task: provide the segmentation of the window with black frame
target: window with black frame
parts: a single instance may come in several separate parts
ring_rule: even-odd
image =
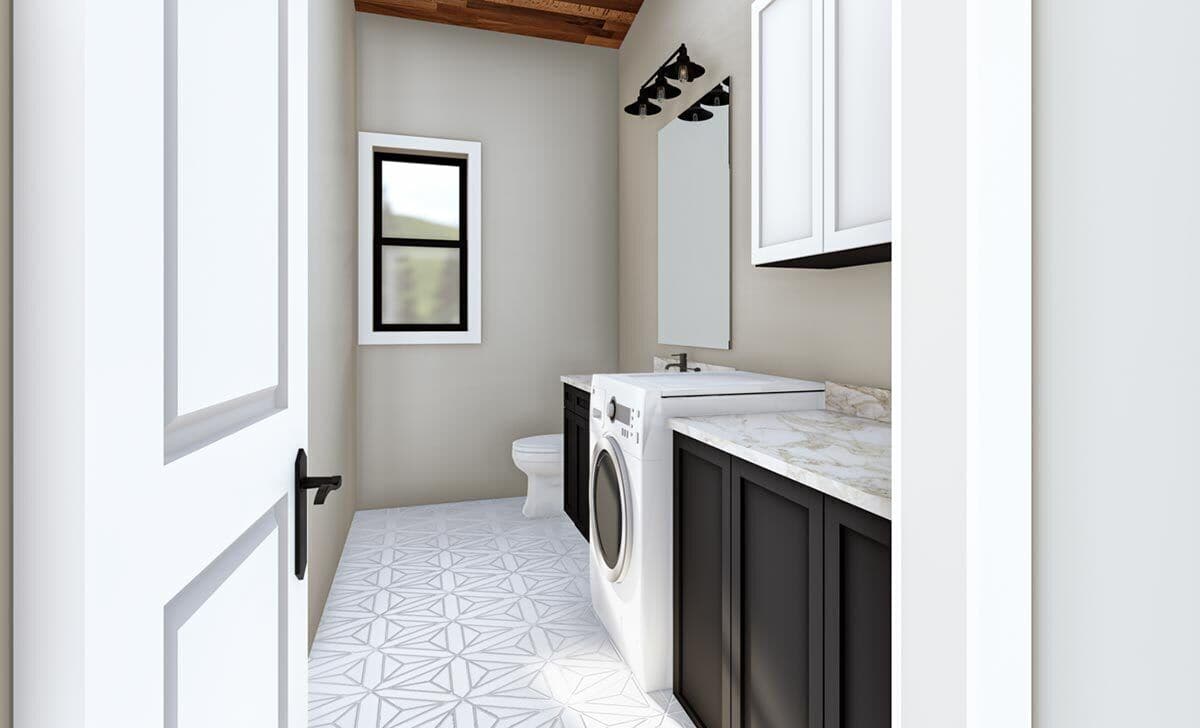
[[[468,287],[467,158],[377,151],[373,159],[374,230],[373,235],[373,329],[378,332],[431,331],[468,331]]]

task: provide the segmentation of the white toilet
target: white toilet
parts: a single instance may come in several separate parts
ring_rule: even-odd
[[[527,518],[539,518],[557,515],[563,511],[563,436],[558,434],[527,437],[513,442],[512,452],[514,463],[528,478],[528,490],[523,512]]]

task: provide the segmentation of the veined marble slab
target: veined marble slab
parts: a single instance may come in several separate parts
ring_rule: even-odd
[[[826,381],[826,409],[842,413],[875,420],[890,424],[891,412],[891,390],[865,386],[845,385]]]
[[[775,413],[676,418],[669,421],[674,430],[771,471],[890,520],[891,516],[891,428],[888,424],[827,410],[812,410]]]
[[[568,374],[560,377],[561,382],[572,386],[587,392],[591,392],[591,383],[593,375],[589,374],[585,375]]]

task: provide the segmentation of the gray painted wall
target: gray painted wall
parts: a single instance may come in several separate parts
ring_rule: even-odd
[[[483,165],[483,344],[471,346],[359,347],[360,508],[372,508],[522,495],[526,481],[511,461],[511,444],[518,436],[562,432],[559,374],[613,370],[616,366],[617,55],[611,50],[365,14],[358,14],[358,106],[360,130],[481,141]],[[653,321],[656,308],[650,304],[644,314]]]
[[[356,353],[355,332],[356,250],[356,132],[354,14],[353,5],[343,0],[310,0],[309,17],[309,459],[311,471],[318,474],[342,473],[344,486],[321,507],[309,507],[309,601],[310,643],[318,624],[356,506],[357,472]]]
[[[756,269],[750,265],[750,107],[748,99],[750,80],[750,0],[657,0],[644,4],[619,53],[620,105],[632,102],[641,83],[683,41],[694,59],[707,68],[707,75],[666,106],[662,114],[645,120],[621,114],[619,125],[620,153],[620,363],[622,370],[647,370],[653,355],[688,350],[696,360],[777,374],[886,386],[890,385],[890,263],[832,271]],[[657,345],[657,131],[707,89],[726,75],[732,77],[734,99],[731,120],[732,223],[732,350],[726,351]]]
[[[1195,209],[1200,198],[1200,104],[1199,5],[1193,0],[1163,0],[1136,7],[1116,0],[1035,0],[1034,124],[1035,418],[1034,516],[1035,722],[1039,728],[1200,725],[1200,706],[1195,695],[1200,679],[1200,477],[1192,460],[1200,434],[1200,390],[1195,385],[1200,366],[1200,289],[1195,281],[1200,259]]]

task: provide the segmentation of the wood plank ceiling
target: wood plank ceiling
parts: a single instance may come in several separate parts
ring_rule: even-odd
[[[354,0],[358,11],[462,26],[612,48],[619,48],[644,0]]]

